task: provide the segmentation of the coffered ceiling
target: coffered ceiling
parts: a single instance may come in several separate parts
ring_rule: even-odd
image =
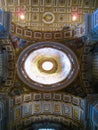
[[[76,25],[77,24],[82,24],[84,20],[84,14],[86,13],[90,13],[94,11],[95,11],[98,6],[98,1],[96,0],[0,0],[0,6],[4,9],[12,12],[12,22],[21,26],[25,27],[29,29],[43,31],[52,31],[63,30],[61,29],[65,27],[64,26]]]

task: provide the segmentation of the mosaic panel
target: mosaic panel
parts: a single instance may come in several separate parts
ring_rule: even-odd
[[[62,107],[61,104],[62,103],[54,103],[54,113],[57,114],[62,114],[62,108],[60,107]]]
[[[41,103],[39,102],[34,102],[32,105],[32,114],[35,113],[33,114],[37,114],[41,113]]]
[[[49,113],[47,114],[52,113],[52,107],[50,106],[52,106],[51,102],[44,102],[43,105],[43,113]]]
[[[77,107],[73,107],[73,118],[76,120],[80,120],[80,112],[78,108]]]
[[[63,107],[64,112],[64,115],[67,117],[72,118],[72,106],[70,105],[64,104],[64,109]]]
[[[24,104],[22,107],[22,116],[24,116],[22,117],[27,116],[31,114],[32,107],[31,104]]]
[[[22,115],[21,110],[21,106],[17,107],[16,106],[14,113],[14,118],[15,120],[21,118],[21,113]]]

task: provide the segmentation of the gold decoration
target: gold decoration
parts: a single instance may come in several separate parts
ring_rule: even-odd
[[[60,105],[55,105],[55,112],[60,112]]]
[[[39,104],[35,104],[35,112],[39,112],[40,109]]]
[[[55,18],[54,14],[51,12],[45,12],[43,15],[42,21],[47,24],[50,24],[54,22]]]
[[[19,118],[21,113],[20,109],[16,109],[16,112],[15,117],[18,118]]]
[[[43,57],[45,58],[41,58],[38,62],[37,65],[40,71],[46,73],[51,74],[56,72],[58,68],[58,64],[56,60],[53,58]],[[46,63],[47,61],[51,62],[53,65],[52,69],[48,70],[43,69],[42,65],[45,61]]]

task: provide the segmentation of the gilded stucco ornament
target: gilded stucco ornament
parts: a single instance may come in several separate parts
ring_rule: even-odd
[[[55,17],[53,13],[51,12],[45,12],[43,15],[42,20],[44,23],[49,24],[53,23],[55,19]]]

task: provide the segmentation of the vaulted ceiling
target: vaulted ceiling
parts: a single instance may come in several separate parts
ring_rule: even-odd
[[[51,126],[57,130],[62,129],[66,126],[73,130],[80,129],[87,125],[86,129],[89,123],[93,125],[92,119],[87,122],[89,117],[89,104],[89,100],[95,103],[98,98],[92,94],[98,93],[97,89],[98,79],[98,47],[97,42],[93,41],[89,41],[85,35],[84,30],[84,17],[85,13],[91,13],[97,9],[98,5],[98,0],[0,0],[0,6],[3,17],[7,17],[6,20],[2,18],[7,26],[11,23],[12,28],[7,31],[11,33],[10,38],[8,33],[6,38],[0,37],[0,104],[0,109],[3,113],[0,119],[0,128],[4,125],[4,128],[9,127],[6,129],[10,130],[14,129],[19,130],[26,129],[30,130],[32,129],[37,130],[41,128],[45,128],[47,125],[52,128]],[[7,14],[4,15],[2,9],[12,12],[12,19],[8,18]],[[65,123],[65,126],[60,125],[59,122]],[[7,108],[9,111],[4,111],[3,108]],[[6,120],[8,115],[9,121]],[[6,116],[6,112],[10,113]],[[91,93],[91,96],[86,96]],[[86,97],[88,101],[86,104]],[[5,33],[5,29],[2,34]],[[49,121],[53,121],[51,124]],[[54,124],[56,122],[59,124]],[[48,124],[46,121],[48,120]],[[66,130],[67,128],[63,129]]]
[[[62,30],[63,27],[66,26],[74,25],[79,24],[83,24],[84,20],[84,17],[85,13],[90,13],[94,11],[95,11],[98,6],[98,1],[96,0],[0,0],[0,7],[1,7],[7,11],[11,11],[12,13],[12,22],[21,26],[25,27],[29,29],[35,30],[46,31],[51,31]]]

